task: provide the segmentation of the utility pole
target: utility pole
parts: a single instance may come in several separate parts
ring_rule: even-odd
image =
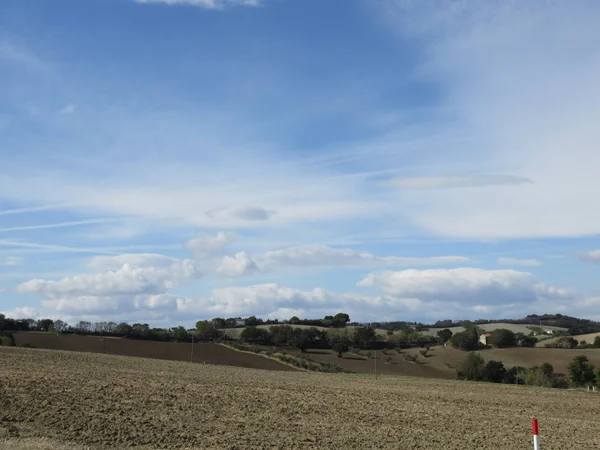
[[[191,353],[190,362],[193,363],[194,349],[194,335],[192,332],[191,337]]]

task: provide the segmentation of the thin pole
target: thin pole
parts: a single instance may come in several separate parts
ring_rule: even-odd
[[[375,350],[375,378],[377,381],[377,350]]]
[[[540,450],[540,446],[538,432],[538,423],[537,419],[533,418],[532,421],[533,440],[534,450]]]
[[[191,351],[191,355],[190,362],[193,363],[194,347],[194,335],[192,332],[191,339],[192,337]]]

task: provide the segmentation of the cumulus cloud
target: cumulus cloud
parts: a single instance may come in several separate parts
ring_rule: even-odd
[[[197,257],[205,257],[220,252],[234,241],[236,236],[235,233],[230,232],[220,231],[214,236],[202,235],[188,241],[185,245],[188,249],[192,250]]]
[[[260,255],[250,256],[243,252],[231,257],[226,255],[217,265],[217,272],[231,276],[239,276],[258,271],[268,271],[280,268],[297,267],[310,267],[314,268],[333,267],[375,267],[380,266],[399,267],[458,264],[473,262],[470,258],[462,256],[410,257],[388,256],[377,256],[369,252],[349,249],[335,248],[323,245],[309,245],[292,247],[278,250],[270,251]]]
[[[531,184],[534,182],[527,178],[508,175],[474,175],[470,176],[439,176],[394,178],[386,183],[403,188],[416,189],[439,189],[469,187],[502,186],[513,185]]]
[[[232,256],[225,256],[218,261],[215,270],[218,274],[233,277],[247,275],[258,271],[259,269],[256,263],[249,255],[244,252],[239,252]]]
[[[596,263],[600,264],[600,250],[591,250],[589,251],[579,252],[574,255],[578,258],[578,259],[582,261]]]
[[[362,287],[372,287],[386,295],[398,298],[416,298],[422,301],[451,302],[461,305],[468,305],[475,306],[484,304],[488,306],[508,304],[513,303],[528,304],[547,299],[554,300],[558,299],[565,300],[577,298],[575,294],[567,290],[546,286],[529,273],[512,270],[488,270],[476,268],[458,268],[456,269],[436,269],[393,271],[386,271],[369,274],[357,284]]]
[[[124,295],[151,294],[162,293],[200,275],[193,261],[188,259],[177,261],[167,268],[151,267],[136,267],[127,263],[118,270],[95,274],[86,274],[70,277],[66,277],[58,281],[51,281],[40,279],[34,279],[18,285],[15,292],[26,294],[37,294],[50,299],[69,298],[85,298],[89,301],[89,297],[107,297]]]
[[[21,257],[12,256],[8,256],[7,258],[6,256],[2,262],[0,262],[0,266],[17,266],[22,264],[23,258]]]
[[[499,257],[497,260],[498,264],[504,265],[521,266],[538,266],[543,265],[541,261],[534,259],[520,259],[505,257]]]
[[[261,0],[133,0],[137,3],[142,4],[161,4],[173,6],[180,5],[194,6],[207,9],[218,10],[224,9],[230,7],[242,6],[249,7],[256,7],[261,5]]]

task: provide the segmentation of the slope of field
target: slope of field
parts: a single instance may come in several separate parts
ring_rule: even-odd
[[[497,323],[492,323],[488,324],[476,325],[487,332],[490,332],[496,329],[507,329],[512,331],[515,333],[521,332],[527,335],[532,331],[529,327],[535,327],[535,325],[525,324]],[[430,328],[429,330],[422,332],[426,334],[435,336],[438,332],[444,328]],[[450,329],[453,333],[465,331],[463,327],[452,327],[448,329]],[[543,326],[542,329],[566,330],[566,328],[555,327],[547,326]]]
[[[579,342],[580,344],[583,340],[584,341],[589,344],[592,344],[597,336],[600,336],[600,333],[593,333],[589,334],[579,335],[570,336]],[[553,343],[557,342],[560,337],[558,337],[538,342],[537,345],[539,347],[545,347],[546,344]]]
[[[193,355],[190,343],[159,342],[116,338],[103,338],[91,336],[72,335],[68,334],[60,335],[45,333],[27,333],[16,333],[15,338],[18,345],[28,344],[38,348],[100,353],[181,361],[192,361],[196,363],[202,363],[243,367],[260,369],[289,371],[295,369],[271,359],[248,353],[239,352],[217,344],[209,343],[194,343]]]
[[[427,358],[421,356],[418,349],[411,349],[403,350],[400,354],[394,350],[377,351],[361,351],[359,355],[347,353],[342,358],[338,358],[334,351],[326,350],[308,350],[305,356],[320,362],[327,362],[336,364],[350,371],[360,373],[375,373],[375,357],[377,357],[377,372],[388,375],[442,378],[452,379],[456,377],[456,367],[467,357],[467,352],[449,347],[432,347]],[[529,367],[547,362],[552,364],[556,373],[566,375],[568,364],[578,355],[584,354],[596,367],[600,369],[600,349],[579,350],[575,349],[516,348],[499,349],[493,348],[478,351],[486,362],[492,360],[501,361],[507,369],[514,366]],[[404,353],[409,353],[419,355],[419,359],[417,363],[405,360]],[[300,354],[299,350],[287,347],[286,352],[296,355]]]
[[[597,448],[600,444],[597,422],[600,417],[600,397],[592,393],[454,381],[388,377],[377,380],[366,376],[296,372],[276,372],[108,355],[0,347],[0,449],[29,448],[75,449],[79,446],[92,449],[111,448],[165,449],[186,448],[336,448],[445,449],[527,449],[531,447],[530,420],[533,415],[539,419],[542,444],[545,450]],[[53,447],[43,447],[44,441]]]

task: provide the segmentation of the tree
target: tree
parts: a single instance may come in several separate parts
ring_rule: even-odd
[[[176,327],[171,329],[171,333],[173,337],[177,342],[186,341],[189,339],[189,334],[186,328],[182,326],[181,326]]]
[[[593,345],[594,348],[600,348],[600,335],[598,336],[596,336],[592,345]]]
[[[572,384],[577,386],[581,386],[589,384],[593,384],[595,381],[594,367],[588,360],[587,356],[584,355],[580,355],[575,357],[573,361],[568,365],[569,377]]]
[[[221,335],[220,331],[213,326],[212,322],[205,320],[203,321],[198,321],[196,324],[196,335],[199,340],[213,340],[218,339]]]
[[[344,313],[337,313],[333,318],[332,325],[335,327],[345,327],[348,322],[350,321],[350,317],[348,314]]]
[[[457,370],[457,378],[461,379],[468,380],[478,381],[483,379],[485,366],[483,357],[479,353],[471,352],[467,356],[463,362],[458,365]]]
[[[213,327],[217,329],[222,329],[226,328],[226,323],[225,319],[221,318],[213,318],[211,322],[212,322]]]
[[[447,328],[437,332],[437,335],[442,343],[444,344],[450,340],[453,334],[452,331]]]
[[[126,336],[130,334],[131,332],[131,327],[128,323],[124,322],[122,322],[115,326],[115,334]]]
[[[57,331],[58,332],[62,332],[67,330],[68,326],[69,325],[65,322],[61,320],[56,320],[53,325],[53,329]]]
[[[473,326],[469,326],[464,332],[455,333],[451,338],[450,341],[453,346],[462,350],[469,351],[476,350],[479,346],[479,338],[477,328]]]
[[[294,317],[290,318],[289,323],[292,324],[297,324],[301,321],[300,320],[297,316],[292,316]]]
[[[0,332],[2,332],[7,324],[6,317],[4,314],[0,314]]]
[[[492,343],[495,347],[502,348],[514,347],[518,344],[515,337],[515,333],[507,329],[496,329],[491,332],[491,337]]]
[[[344,352],[347,352],[349,347],[347,343],[343,341],[338,341],[340,342],[335,343],[332,348],[337,354],[337,358],[342,358]]]
[[[246,342],[262,345],[267,345],[272,344],[272,340],[271,335],[268,331],[264,329],[251,326],[247,326],[242,332],[240,336],[240,339]]]
[[[251,316],[245,319],[245,325],[248,326],[256,326],[262,323],[262,320],[257,319],[255,316]]]
[[[515,334],[516,345],[519,347],[535,347],[538,339],[531,335],[526,335],[520,332]]]
[[[507,371],[504,366],[502,362],[492,360],[488,362],[485,366],[483,373],[483,380],[496,383],[501,383],[504,379]]]
[[[378,340],[376,332],[374,328],[370,327],[357,327],[352,335],[352,343],[357,346],[364,348],[368,348],[372,347],[374,343]]]
[[[51,330],[54,323],[55,322],[51,319],[43,319],[37,321],[37,326],[39,330],[44,331],[49,331]]]

